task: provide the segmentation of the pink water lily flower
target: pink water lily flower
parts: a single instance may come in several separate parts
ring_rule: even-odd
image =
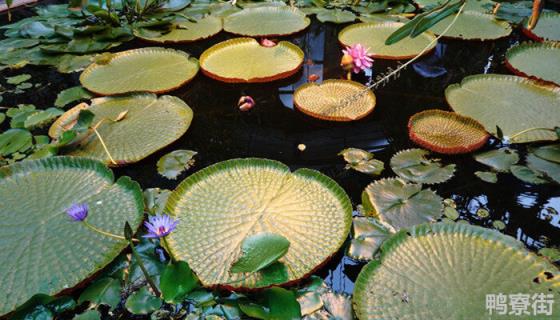
[[[359,73],[364,70],[371,68],[373,60],[368,52],[368,49],[363,47],[361,44],[355,44],[342,50],[344,55],[341,61],[341,65],[346,68],[350,69],[351,67],[353,73]]]

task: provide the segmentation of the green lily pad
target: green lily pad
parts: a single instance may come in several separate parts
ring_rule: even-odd
[[[506,66],[516,74],[522,76],[541,80],[553,83],[560,86],[560,64],[556,62],[560,61],[560,43],[547,42],[543,43],[523,43],[509,49],[506,54]]]
[[[524,182],[531,184],[543,184],[548,182],[544,177],[542,173],[534,170],[526,166],[518,165],[512,165],[510,168],[511,173],[517,178]]]
[[[325,23],[326,22],[330,22],[338,24],[353,22],[356,20],[357,16],[352,12],[347,10],[343,10],[336,8],[332,9],[326,9],[321,11],[316,14],[317,19],[321,22]]]
[[[550,161],[545,160],[539,157],[532,153],[528,154],[526,159],[527,165],[531,169],[542,173],[558,183],[560,183],[560,164]]]
[[[189,128],[193,115],[192,111],[181,99],[171,96],[162,96],[158,98],[155,94],[144,93],[126,96],[98,98],[93,99],[90,106],[85,106],[86,109],[94,114],[92,125],[97,128],[98,135],[92,132],[75,148],[69,151],[68,155],[88,157],[98,159],[112,166],[136,162],[170,144],[182,136]],[[73,127],[76,118],[80,110],[84,109],[83,105],[78,105],[68,111],[55,122],[49,131],[49,135],[53,138],[59,138],[62,132]],[[100,135],[105,147],[101,144]],[[166,130],[161,130],[164,125]]]
[[[175,179],[183,172],[191,167],[194,163],[193,157],[198,153],[190,150],[175,150],[165,155],[158,160],[157,165],[157,169],[159,174],[169,179]]]
[[[262,7],[246,8],[241,11],[231,14],[224,18],[224,30],[231,33],[244,36],[258,37],[273,36],[282,36],[296,33],[308,27],[310,23],[310,19],[302,12],[298,9],[287,6],[266,6]]]
[[[474,158],[476,161],[490,167],[494,170],[500,172],[508,172],[511,166],[515,164],[519,161],[519,156],[516,150],[511,149],[507,148],[500,148],[502,149],[492,150],[476,154]]]
[[[483,181],[490,183],[496,183],[498,180],[497,175],[495,172],[487,171],[476,171],[474,174]]]
[[[219,33],[222,29],[222,19],[211,15],[196,21],[197,22],[186,21],[173,23],[170,31],[162,34],[157,32],[153,35],[149,33],[143,33],[135,31],[136,36],[146,41],[158,43],[188,43],[209,38]]]
[[[73,102],[81,100],[86,100],[91,98],[94,96],[88,91],[80,86],[76,86],[64,90],[58,93],[55,103],[55,106],[61,108]]]
[[[24,129],[14,128],[15,129],[10,129],[0,134],[0,156],[7,156],[17,152],[24,152],[32,146],[32,135],[29,131]]]
[[[203,73],[210,77],[221,81],[233,83],[258,82],[267,82],[285,78],[295,74],[301,67],[303,63],[304,53],[298,46],[286,41],[282,41],[273,47],[265,47],[260,45],[255,39],[249,38],[235,38],[217,44],[204,51],[200,58],[200,63]]]
[[[427,184],[433,184],[445,182],[453,177],[455,169],[455,164],[451,164],[444,166],[439,162],[439,159],[429,159],[428,156],[430,152],[423,149],[410,149],[406,150],[403,150],[395,154],[390,161],[390,166],[395,173],[402,178],[413,182]]]
[[[113,95],[131,92],[144,91],[159,93],[167,92],[180,87],[191,80],[197,73],[199,68],[198,61],[184,52],[178,50],[154,47],[129,50],[113,54],[107,58],[93,63],[86,68],[80,76],[80,81],[87,90],[102,95]]]
[[[483,74],[465,77],[461,83],[448,86],[445,92],[447,101],[455,112],[473,118],[481,123],[490,134],[497,135],[496,127],[501,128],[504,136],[511,137],[511,143],[523,143],[544,140],[554,140],[559,139],[554,132],[543,130],[534,130],[512,137],[525,130],[537,128],[553,128],[560,123],[560,88],[554,88],[550,86],[544,86],[528,79],[516,76],[492,74]]]
[[[160,277],[160,289],[166,302],[170,303],[174,302],[178,303],[182,302],[186,294],[187,294],[197,287],[197,278],[195,277],[187,263],[183,261],[168,264]]]
[[[537,25],[531,31],[524,27],[523,31],[526,35],[537,41],[560,41],[560,13],[556,12],[543,12],[540,16]]]
[[[377,252],[385,240],[392,234],[387,227],[377,220],[369,217],[354,217],[353,219],[352,236],[350,244],[348,248],[348,256],[354,259],[364,261],[371,260]]]
[[[442,214],[443,206],[442,201],[443,199],[434,192],[428,189],[422,189],[421,184],[413,184],[407,183],[399,179],[390,178],[376,181],[367,186],[362,196],[362,200],[367,202],[374,210],[372,214],[382,222],[391,226],[396,230],[427,222],[435,222]]]
[[[352,207],[346,194],[333,180],[313,170],[301,169],[291,172],[287,166],[275,161],[263,159],[235,159],[218,163],[197,172],[183,181],[168,199],[167,211],[181,222],[168,238],[171,253],[176,259],[186,261],[205,286],[216,285],[251,288],[271,285],[265,281],[260,282],[263,273],[229,273],[230,266],[242,256],[242,245],[246,237],[265,232],[271,232],[285,237],[291,243],[288,252],[278,261],[287,266],[288,277],[284,283],[305,277],[338,250],[345,240],[350,228]]]
[[[156,297],[156,296],[149,292],[146,286],[144,286],[129,296],[125,304],[126,309],[133,314],[140,315],[147,314],[159,309],[162,304],[162,300]]]
[[[525,249],[522,243],[496,231],[466,224],[452,223],[440,223],[431,225],[420,225],[396,234],[383,245],[381,258],[371,262],[363,268],[356,281],[353,300],[357,317],[361,320],[404,319],[412,319],[421,315],[421,319],[446,319],[451,320],[474,319],[487,319],[489,315],[487,296],[501,294],[505,296],[522,293],[530,298],[537,294],[559,296],[560,272],[553,264]],[[515,318],[528,320],[537,318],[531,315],[505,316],[504,319]],[[555,303],[552,306],[552,314],[560,313],[560,306]]]
[[[139,226],[143,215],[142,194],[139,185],[126,177],[122,177],[115,182],[111,171],[100,162],[89,159],[70,157],[53,157],[45,159],[25,161],[0,168],[0,219],[5,222],[0,226],[0,258],[3,262],[0,268],[3,279],[0,283],[0,315],[6,314],[38,292],[53,295],[65,289],[69,289],[93,275],[116,257],[127,245],[126,241],[104,236],[89,229],[81,223],[74,221],[66,214],[66,210],[76,203],[86,203],[89,207],[88,222],[98,228],[114,234],[121,234],[126,220],[135,229]],[[16,252],[20,259],[12,259]]]
[[[425,54],[435,47],[437,43],[433,34],[425,32],[414,38],[408,37],[392,45],[386,45],[385,42],[390,35],[404,25],[404,23],[394,22],[385,22],[381,23],[360,23],[351,25],[345,28],[339,33],[338,38],[341,43],[346,46],[351,46],[356,44],[360,44],[367,48],[374,58],[399,60],[402,59],[409,59],[414,57],[427,48]]]
[[[242,253],[238,260],[233,263],[229,272],[236,273],[242,273],[247,272],[252,273],[264,269],[285,255],[288,251],[290,244],[289,240],[280,235],[268,232],[263,232],[248,237],[244,239],[241,245]]]
[[[464,10],[467,11],[473,10],[474,11],[485,12],[489,12],[496,3],[490,0],[465,0],[466,4]],[[424,8],[438,6],[444,3],[446,1],[438,0],[414,0],[414,2],[418,7],[422,9]]]
[[[119,279],[110,278],[109,276],[105,278],[99,279],[94,282],[87,287],[82,293],[79,298],[78,303],[90,302],[93,306],[102,305],[108,305],[113,309],[117,307],[120,302],[121,298],[121,284]]]
[[[442,36],[446,38],[450,38],[468,40],[479,40],[483,41],[488,40],[493,40],[509,36],[512,32],[512,28],[508,22],[495,19],[495,17],[491,14],[486,14],[475,11],[464,11],[459,16],[453,26]],[[450,15],[429,29],[437,35],[441,35],[453,20],[456,15]]]
[[[542,159],[547,160],[553,162],[560,163],[560,144],[552,144],[554,145],[541,146],[532,151],[536,156]]]
[[[7,77],[5,78],[7,83],[10,84],[16,85],[24,82],[30,79],[31,79],[31,75],[27,74],[21,74],[11,77]]]
[[[344,169],[352,169],[364,173],[374,175],[379,175],[384,169],[384,164],[382,161],[375,159],[373,154],[364,150],[359,149],[355,148],[348,148],[341,151],[338,155],[342,155],[347,163]]]

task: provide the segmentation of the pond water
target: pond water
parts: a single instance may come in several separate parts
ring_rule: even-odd
[[[448,71],[438,78],[424,78],[412,68],[405,69],[397,79],[392,79],[386,86],[376,89],[377,104],[373,113],[361,120],[350,123],[338,123],[316,120],[293,109],[292,98],[293,90],[306,81],[309,74],[317,74],[322,79],[342,78],[345,74],[340,67],[341,49],[336,36],[343,26],[314,22],[306,31],[288,38],[304,50],[306,62],[302,71],[288,79],[264,85],[234,85],[221,83],[199,74],[192,82],[169,94],[181,97],[194,111],[194,119],[188,132],[173,144],[138,163],[114,170],[118,176],[126,175],[139,182],[143,188],[155,187],[172,189],[187,176],[211,164],[227,159],[243,157],[259,157],[279,160],[294,169],[302,167],[316,169],[333,178],[346,190],[355,205],[359,205],[361,192],[374,178],[359,172],[344,170],[345,163],[337,153],[346,147],[355,147],[374,152],[376,157],[387,164],[382,177],[394,176],[388,165],[389,158],[398,151],[416,146],[408,139],[406,125],[410,116],[422,110],[434,108],[449,109],[444,97],[444,90],[448,85],[459,82],[467,75],[485,73],[508,73],[502,63],[505,50],[515,43],[525,39],[517,32],[506,40],[483,42],[440,41],[438,50],[444,54],[437,63]],[[474,224],[491,227],[492,221],[501,219],[506,225],[504,232],[522,241],[532,250],[548,245],[560,246],[560,215],[549,215],[554,211],[560,211],[560,188],[553,184],[537,186],[525,184],[510,174],[500,174],[498,184],[489,184],[478,179],[473,173],[478,170],[485,170],[484,166],[475,162],[471,155],[443,157],[443,163],[457,163],[456,176],[446,183],[431,186],[441,197],[454,199],[462,218]],[[48,68],[32,66],[15,72],[3,71],[6,76],[24,72],[32,74],[35,81],[45,84],[31,95],[5,96],[3,104],[32,103],[41,108],[51,107],[59,91],[79,84],[77,75],[62,75]],[[354,281],[362,265],[345,256],[341,250],[319,273],[336,292],[352,293]],[[177,149],[197,150],[196,165],[176,180],[169,180],[159,176],[156,170],[156,162],[162,155]],[[170,46],[188,52],[197,57],[208,47],[233,36],[222,33],[212,39],[194,44]],[[249,112],[239,112],[236,101],[243,95],[253,96],[256,106]],[[375,60],[372,76],[398,66],[394,62]],[[137,40],[120,47],[114,51],[150,45]],[[480,218],[476,213],[479,208],[487,209],[491,215],[487,218]],[[27,15],[27,10],[15,11],[15,17]],[[354,78],[363,83],[370,81],[367,76]],[[297,150],[300,143],[307,147],[304,151]],[[522,146],[519,153],[525,154]]]

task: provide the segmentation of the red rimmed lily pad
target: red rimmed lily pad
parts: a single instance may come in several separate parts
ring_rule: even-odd
[[[522,29],[524,34],[530,38],[537,41],[560,41],[560,13],[556,12],[545,12],[541,14],[537,24],[534,28],[530,30],[526,28],[526,26]]]
[[[517,75],[534,79],[554,84],[560,86],[560,42],[544,42],[542,43],[523,43],[509,49],[506,54],[505,64],[511,71]]]
[[[408,124],[409,136],[412,141],[423,147],[432,151],[444,154],[456,154],[469,153],[482,147],[488,141],[489,135],[481,124],[477,121],[471,118],[460,115],[456,113],[434,109],[417,113],[410,118]]]

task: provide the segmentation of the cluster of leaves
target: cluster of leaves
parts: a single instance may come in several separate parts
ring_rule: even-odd
[[[353,22],[357,19],[366,22],[394,20],[401,21],[403,18],[397,15],[405,13],[411,13],[416,10],[413,4],[407,0],[380,0],[376,1],[334,0],[301,0],[295,2],[296,6],[301,7],[302,11],[309,15],[316,14],[317,19],[322,22],[341,23]]]
[[[525,165],[518,164],[520,158],[517,150],[512,149],[505,147],[480,153],[474,156],[475,160],[489,167],[492,170],[486,171],[478,171],[474,173],[482,180],[489,183],[496,183],[498,179],[497,174],[510,172],[517,178],[524,182],[531,184],[541,184],[553,182],[560,183],[560,144],[553,144],[537,147],[529,147],[525,160]]]

